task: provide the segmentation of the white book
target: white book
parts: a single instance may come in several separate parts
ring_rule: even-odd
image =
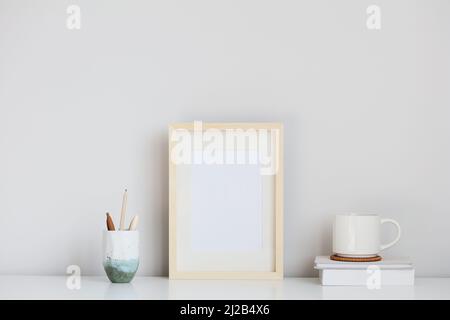
[[[374,262],[344,262],[332,260],[327,256],[317,256],[314,262],[315,264],[315,269],[321,270],[322,269],[361,269],[366,270],[370,266],[376,266],[381,269],[384,270],[413,269],[413,264],[409,258],[383,259],[382,261]]]
[[[370,288],[386,286],[410,286],[414,285],[414,274],[415,270],[413,268],[407,269],[377,269],[370,268],[368,269],[319,269],[319,275],[321,284],[325,286],[366,286]]]

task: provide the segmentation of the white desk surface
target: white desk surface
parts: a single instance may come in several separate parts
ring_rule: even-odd
[[[67,277],[63,276],[0,276],[0,299],[222,299],[227,300],[238,299],[450,299],[450,278],[416,278],[416,286],[389,286],[371,290],[364,287],[327,287],[321,286],[317,278],[287,278],[280,280],[170,280],[165,277],[136,277],[131,284],[111,284],[106,277],[82,277],[80,290],[69,290],[66,285]]]

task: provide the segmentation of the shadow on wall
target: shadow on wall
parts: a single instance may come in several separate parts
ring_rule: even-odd
[[[322,224],[321,233],[320,240],[319,238],[320,243],[319,252],[323,254],[327,255],[332,253],[332,231],[333,227],[334,215],[329,215],[324,221]]]
[[[151,136],[151,140],[146,143],[144,147],[146,150],[145,156],[144,191],[144,202],[147,213],[143,216],[149,217],[150,221],[147,220],[146,232],[142,233],[141,242],[150,246],[141,248],[141,270],[147,270],[144,275],[157,275],[168,276],[168,270],[168,202],[168,138],[167,129],[160,129],[158,133]]]

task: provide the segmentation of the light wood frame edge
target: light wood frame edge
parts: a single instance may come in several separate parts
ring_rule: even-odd
[[[193,130],[194,122],[189,123],[174,123],[169,125],[168,153],[169,169],[169,279],[178,279],[282,279],[284,275],[284,267],[283,263],[284,249],[283,227],[284,225],[284,201],[283,197],[284,171],[284,152],[283,148],[284,136],[283,127],[282,123],[267,122],[245,123],[202,123],[203,129],[213,128],[222,129],[247,129],[251,128],[256,129],[279,129],[279,140],[277,146],[279,151],[277,160],[279,166],[275,178],[275,271],[271,272],[206,272],[187,272],[177,271],[176,254],[176,203],[175,199],[176,193],[176,166],[171,162],[170,154],[173,144],[170,138],[173,130],[182,129]]]

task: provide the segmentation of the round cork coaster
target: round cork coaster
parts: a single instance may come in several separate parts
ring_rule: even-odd
[[[377,262],[382,260],[382,257],[377,255],[372,257],[342,257],[335,254],[333,255],[331,255],[330,258],[332,260],[346,262]]]

